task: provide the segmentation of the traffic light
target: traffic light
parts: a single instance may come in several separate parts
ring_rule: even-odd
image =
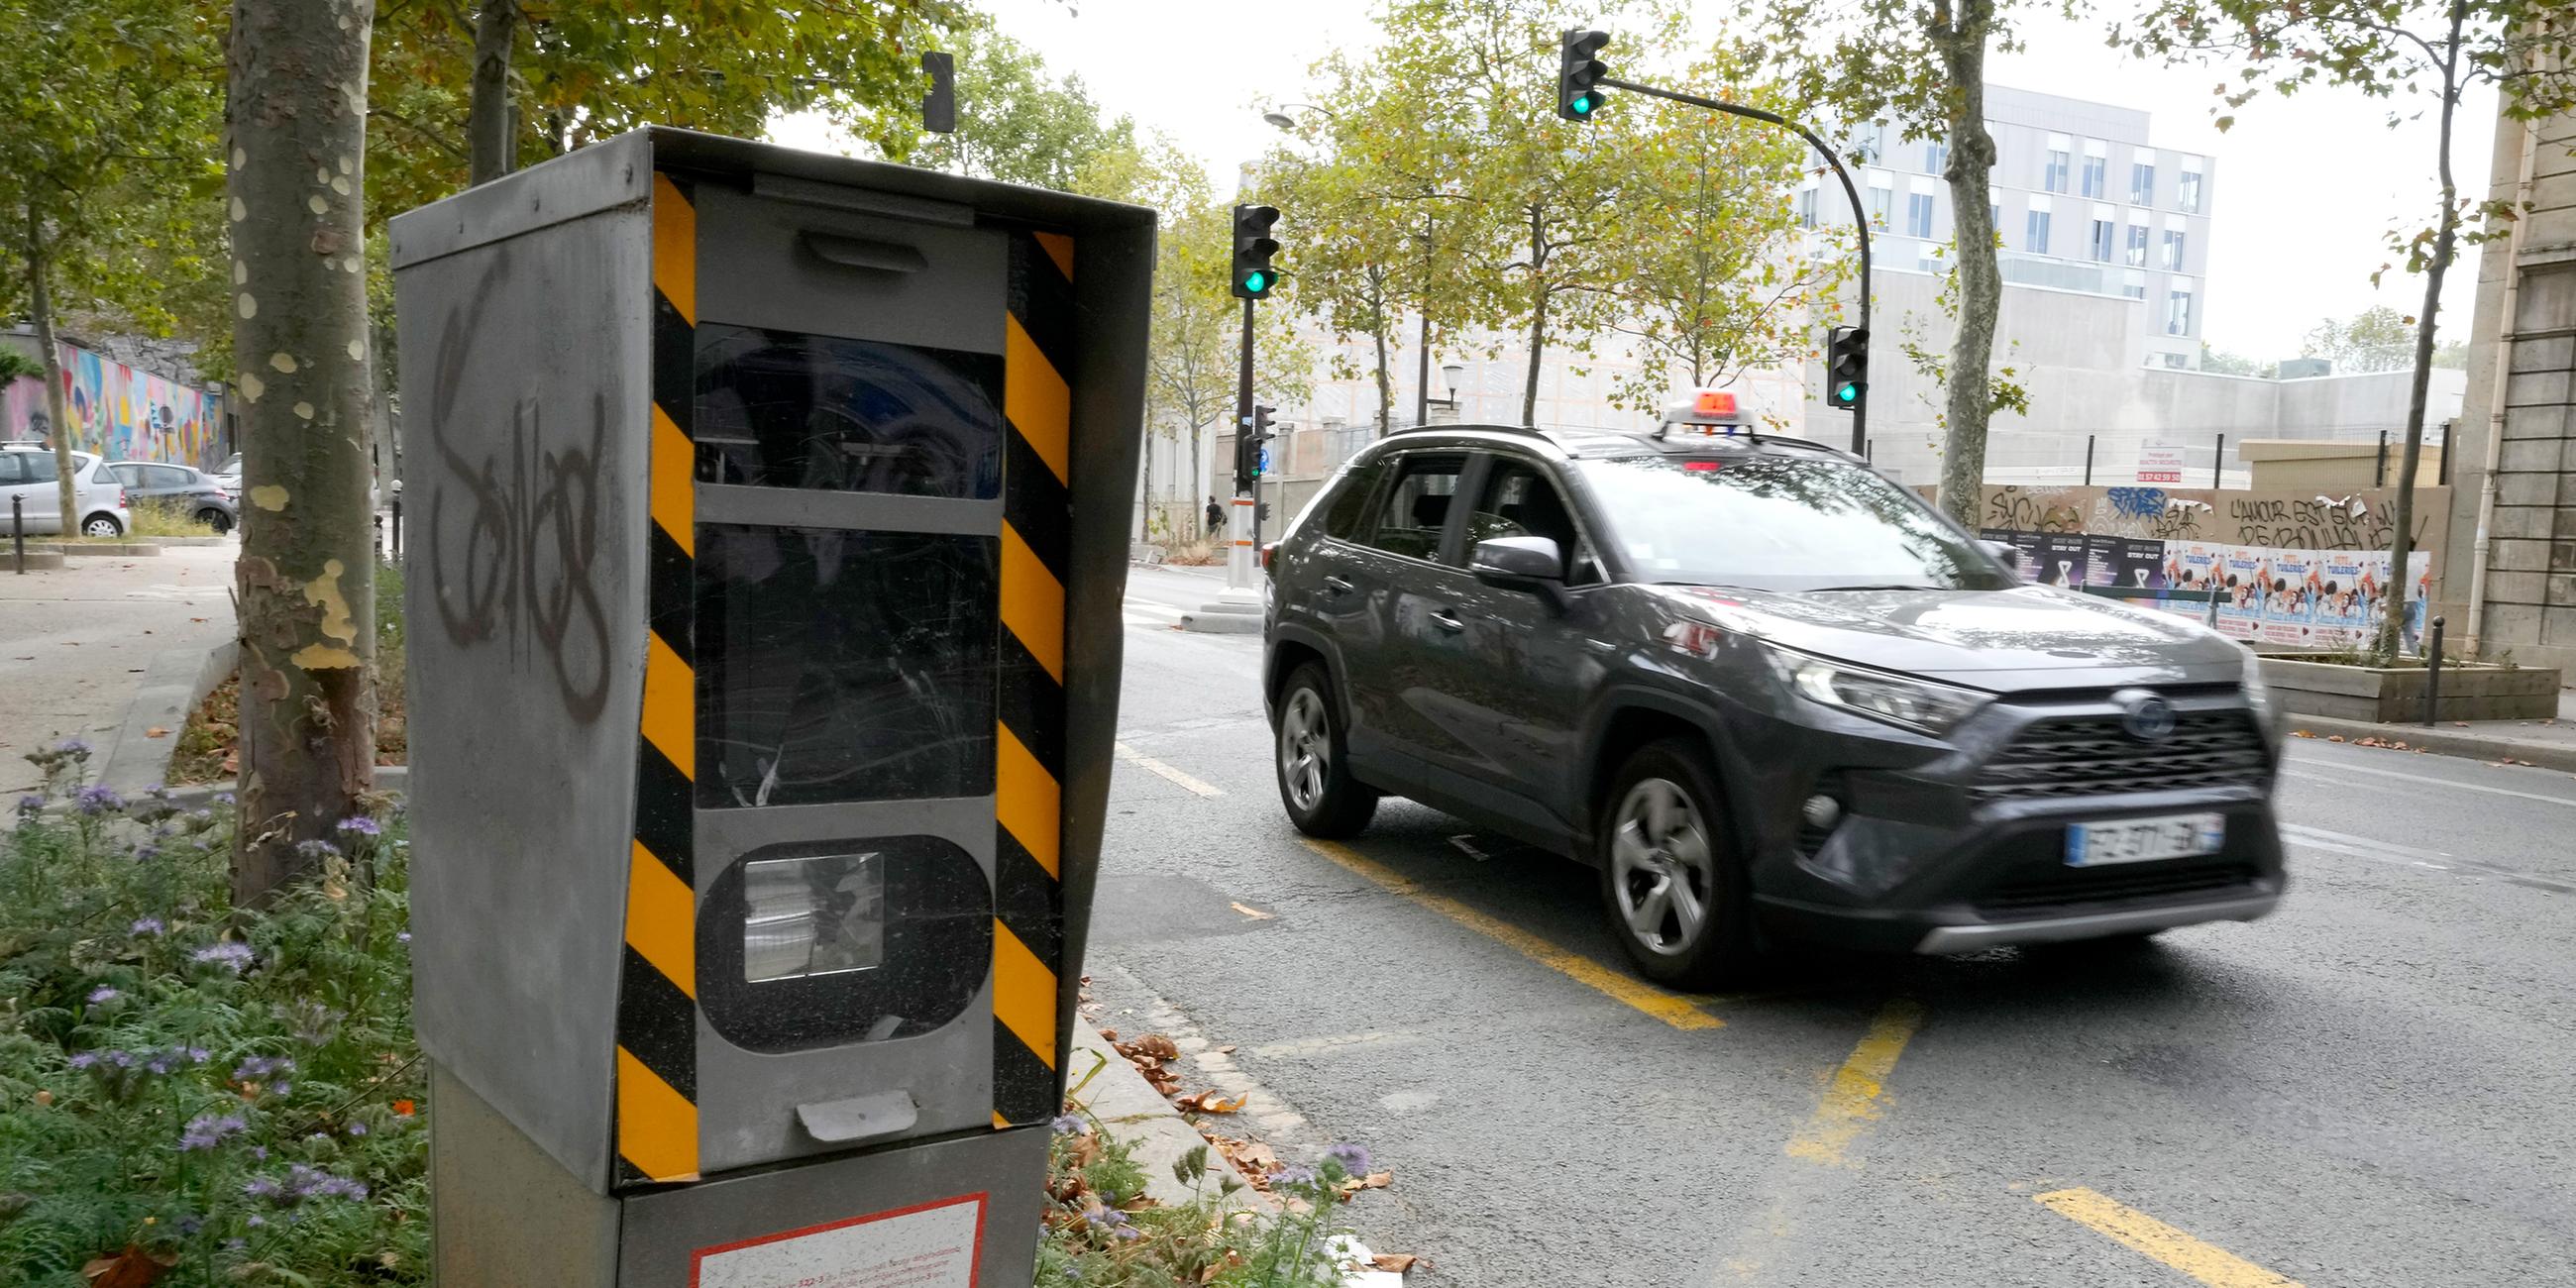
[[[1276,207],[1260,205],[1238,205],[1233,208],[1233,252],[1230,285],[1232,294],[1239,298],[1256,300],[1267,298],[1276,286],[1278,275],[1270,261],[1279,249],[1279,243],[1268,235],[1281,214]]]
[[[1859,406],[1867,389],[1868,347],[1869,331],[1858,327],[1836,327],[1830,331],[1826,360],[1828,404],[1839,409],[1852,410]]]
[[[931,80],[931,89],[921,102],[923,128],[928,132],[951,133],[955,128],[955,80],[953,55],[934,51],[921,55],[921,67]]]
[[[1561,35],[1561,64],[1557,112],[1564,119],[1586,122],[1596,114],[1603,96],[1597,85],[1608,74],[1605,65],[1593,57],[1610,41],[1608,33],[1596,30],[1567,29]]]
[[[1254,424],[1250,439],[1252,446],[1250,457],[1250,476],[1257,480],[1265,473],[1262,458],[1267,443],[1276,438],[1271,429],[1271,414],[1276,410],[1273,406],[1255,405],[1254,410]]]

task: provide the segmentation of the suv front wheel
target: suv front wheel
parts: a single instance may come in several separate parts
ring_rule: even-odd
[[[1610,928],[1641,973],[1657,981],[1692,988],[1713,987],[1744,975],[1757,957],[1746,878],[1724,828],[1719,795],[1706,752],[1686,739],[1668,739],[1643,747],[1624,762],[1605,799],[1607,824],[1598,841],[1603,898]]]
[[[1299,666],[1290,676],[1280,695],[1274,758],[1282,802],[1293,824],[1306,835],[1334,839],[1352,837],[1365,828],[1377,806],[1378,794],[1359,783],[1350,773],[1345,736],[1337,718],[1329,680],[1321,666],[1311,662]]]

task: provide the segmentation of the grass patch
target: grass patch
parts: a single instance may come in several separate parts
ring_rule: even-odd
[[[411,1034],[406,846],[400,820],[351,819],[315,850],[315,873],[261,912],[231,906],[228,873],[235,828],[229,804],[190,812],[157,795],[126,802],[85,780],[90,752],[75,741],[32,757],[47,774],[47,792],[20,803],[18,827],[0,838],[0,1284],[58,1288],[107,1283],[182,1288],[261,1284],[338,1288],[427,1282],[426,1070]]]
[[[200,537],[216,535],[215,529],[197,519],[194,508],[167,501],[137,501],[129,509],[128,537],[137,538],[167,537]]]

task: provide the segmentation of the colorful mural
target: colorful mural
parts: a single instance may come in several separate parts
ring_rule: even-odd
[[[65,382],[65,401],[73,448],[121,459],[161,461],[214,469],[228,453],[222,445],[220,402],[201,390],[137,370],[84,349],[64,343],[59,346]],[[22,440],[40,437],[35,428],[45,409],[41,379],[16,380],[0,391],[0,438]]]

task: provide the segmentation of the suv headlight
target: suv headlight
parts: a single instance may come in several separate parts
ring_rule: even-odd
[[[1767,653],[1784,678],[1802,697],[1820,704],[1937,736],[1945,735],[1991,701],[1990,695],[1833,661],[1768,644]]]

